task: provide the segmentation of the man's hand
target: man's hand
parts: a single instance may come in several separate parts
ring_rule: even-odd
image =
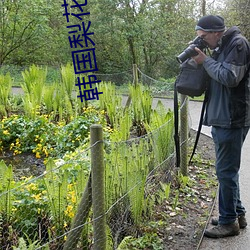
[[[203,63],[207,56],[198,48],[196,46],[195,49],[198,54],[197,56],[192,57],[196,62],[198,64],[203,64]]]

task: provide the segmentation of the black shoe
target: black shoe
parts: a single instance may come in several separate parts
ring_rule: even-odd
[[[238,221],[240,229],[244,229],[247,225],[247,223],[246,219],[245,214],[238,216]],[[211,224],[216,226],[217,224],[218,226],[218,219],[216,218],[212,218],[211,220]]]
[[[204,235],[210,238],[221,238],[230,236],[234,236],[239,235],[240,231],[238,230],[240,230],[238,222],[235,222],[231,224],[222,225],[224,224],[218,224],[218,225],[211,228],[205,230]]]

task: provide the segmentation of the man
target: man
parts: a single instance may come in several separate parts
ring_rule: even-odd
[[[208,46],[213,52],[211,57],[206,56],[200,49],[194,48],[199,54],[192,58],[199,64],[203,64],[204,67],[211,79],[208,89],[208,99],[204,121],[204,125],[212,126],[212,136],[215,144],[216,160],[216,172],[219,183],[219,218],[212,220],[213,227],[205,231],[206,237],[218,238],[235,235],[239,235],[239,228],[245,228],[247,224],[245,216],[246,211],[241,202],[239,188],[239,173],[241,157],[241,151],[244,140],[248,132],[250,124],[250,78],[249,74],[250,70],[250,47],[249,43],[237,27],[233,27],[227,30],[225,29],[224,20],[221,16],[208,15],[201,18],[198,22],[195,28],[197,35],[204,39]]]

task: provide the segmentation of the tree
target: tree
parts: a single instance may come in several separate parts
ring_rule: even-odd
[[[225,8],[220,10],[215,0],[189,0],[185,1],[179,0],[91,0],[84,8],[91,13],[83,19],[87,22],[91,21],[90,32],[94,32],[94,38],[98,69],[103,74],[126,71],[132,68],[132,64],[137,64],[142,71],[153,78],[167,78],[176,76],[179,70],[179,65],[175,57],[186,48],[191,40],[196,36],[194,28],[199,17],[205,14],[220,14]],[[4,63],[21,65],[40,64],[53,64],[60,65],[72,61],[70,45],[68,39],[67,21],[63,15],[64,10],[62,6],[63,1],[43,0],[32,1],[28,0],[0,0],[0,65]],[[230,17],[225,20],[240,20],[236,6],[234,10],[230,9]],[[74,20],[72,24],[81,24],[81,20]],[[244,12],[244,20],[248,18],[246,9]],[[244,0],[237,0],[237,3],[243,5]],[[74,0],[67,0],[70,5]],[[247,24],[243,19],[242,23]]]
[[[190,40],[194,38],[194,29],[195,19],[193,18],[194,8],[194,1],[166,0],[108,0],[96,0],[91,6],[91,10],[93,25],[93,30],[95,31],[96,47],[98,54],[98,62],[101,66],[99,70],[104,71],[118,69],[123,71],[135,63],[148,75],[154,77],[170,77],[176,75],[178,68],[178,64],[175,58],[177,54],[182,51]]]
[[[6,61],[9,56],[22,46],[29,40],[35,38],[36,34],[36,26],[38,22],[35,18],[31,19],[25,17],[25,13],[23,11],[25,7],[25,3],[21,1],[8,0],[6,1],[1,1],[0,4],[1,17],[0,20],[0,41],[1,45],[0,52],[0,65],[2,65],[4,61]]]
[[[49,0],[38,0],[34,1],[24,0],[2,0],[0,3],[0,66],[4,63],[11,63],[21,65],[25,64],[49,62],[51,60],[57,57],[54,53],[58,45],[58,43],[63,44],[61,41],[62,35],[62,11],[58,8],[62,5]],[[67,42],[67,35],[63,41]],[[59,14],[60,12],[59,18],[55,18]]]
[[[225,19],[226,23],[228,27],[234,25],[239,26],[243,34],[249,39],[250,39],[250,2],[247,0],[225,0],[224,7],[225,7],[223,11],[222,10],[222,14]]]

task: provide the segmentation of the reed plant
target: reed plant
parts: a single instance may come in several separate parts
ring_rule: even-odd
[[[98,87],[98,90],[103,93],[100,97],[99,101],[100,109],[105,111],[106,113],[107,121],[111,128],[118,127],[116,126],[121,124],[120,120],[123,115],[122,100],[121,96],[117,95],[115,85],[110,82],[101,82]]]
[[[133,116],[133,122],[136,127],[137,127],[138,133],[139,136],[144,134],[145,133],[144,128],[144,123],[150,123],[152,108],[152,101],[153,99],[150,91],[140,84],[136,84],[138,85],[131,85],[129,86],[129,90],[131,98],[131,108]]]
[[[33,65],[29,68],[29,69],[22,72],[23,79],[23,83],[21,83],[21,86],[24,92],[23,103],[24,101],[24,110],[26,114],[30,117],[34,118],[38,112],[39,114],[40,112],[40,108],[42,101],[43,94],[44,88],[46,81],[47,72],[47,68],[43,68]]]
[[[121,141],[129,140],[130,136],[131,136],[132,118],[130,113],[129,110],[125,110],[125,112],[123,113],[118,113],[115,119],[116,122],[115,122],[112,133],[110,135],[110,140],[114,142]],[[118,122],[119,120],[119,124]]]
[[[76,78],[73,66],[73,65],[69,63],[65,65],[67,66],[61,66],[61,68],[60,73],[61,71],[62,87],[64,88],[69,100],[70,100],[72,104],[72,93],[75,87],[75,80]]]
[[[69,63],[65,66],[61,66],[60,75],[61,73],[61,82],[59,82],[55,84],[56,88],[54,95],[54,103],[53,110],[56,115],[56,119],[60,121],[64,119],[68,122],[77,117],[82,113],[83,107],[87,107],[87,101],[81,102],[79,98],[77,98],[77,92],[76,94],[77,89],[75,87],[76,80],[76,76],[74,72],[74,69],[72,64]],[[83,75],[79,75],[79,78],[85,77]],[[88,85],[86,89],[87,91],[88,87]]]
[[[51,216],[51,220],[53,221],[54,227],[53,229],[49,229],[51,235],[59,236],[65,233],[66,217],[65,211],[67,211],[67,204],[68,182],[68,177],[66,173],[62,173],[61,169],[56,169],[56,166],[51,158],[46,165],[46,177],[43,179],[47,194],[48,198],[48,204]],[[56,245],[59,247],[63,247],[64,239],[58,238]],[[72,208],[68,209],[68,213],[72,213]]]
[[[13,207],[14,199],[15,199],[13,194],[11,191],[14,186],[14,180],[12,167],[11,165],[7,166],[4,162],[4,160],[0,161],[0,237],[0,246],[4,248],[1,249],[8,249],[4,247],[13,242],[14,242],[16,233],[15,229],[13,227]]]
[[[55,89],[53,101],[53,116],[56,121],[60,121],[65,120],[68,122],[72,120],[74,112],[73,113],[73,108],[70,100],[68,96],[68,95],[65,94],[65,90],[63,86],[59,83],[56,83],[55,85]]]
[[[5,74],[7,75],[0,75],[0,115],[7,116],[7,115],[10,110],[9,99],[8,99],[10,95],[11,91],[12,83],[12,79],[9,73]]]
[[[52,85],[48,85],[44,90],[43,102],[45,106],[45,110],[46,114],[50,114],[53,110],[54,97],[55,93],[56,85],[54,82]]]
[[[13,170],[11,165],[7,166],[4,162],[3,160],[1,161],[0,162],[0,214],[5,216],[5,222],[9,223],[12,214],[13,200],[13,194],[9,191],[13,188],[14,184]]]
[[[75,214],[77,206],[78,205],[83,191],[87,184],[89,175],[89,171],[86,159],[83,159],[83,161],[78,163],[75,162],[73,163],[69,160],[57,165],[53,159],[49,159],[46,165],[46,174],[43,179],[43,180],[48,198],[48,203],[52,218],[57,229],[59,234],[65,229],[65,224],[69,227]],[[84,153],[80,151],[74,154],[80,154]],[[83,157],[78,155],[77,157]]]
[[[137,226],[142,218],[142,213],[145,208],[144,203],[144,191],[146,180],[148,173],[148,167],[152,157],[148,143],[148,139],[142,139],[138,140],[134,140],[116,143],[114,142],[110,145],[112,154],[106,154],[106,186],[106,200],[108,209],[114,203],[122,197],[127,196],[122,200],[125,204],[126,210],[131,212],[134,221]]]
[[[174,146],[173,135],[174,125],[173,112],[169,110],[167,111],[161,101],[159,101],[155,109],[155,110],[152,111],[151,116],[151,122],[149,123],[145,123],[145,127],[148,133],[150,133],[150,137],[152,141],[153,150],[156,163],[160,163],[167,159],[173,151]]]
[[[127,176],[128,188],[128,192],[131,212],[135,223],[135,225],[139,225],[142,221],[143,217],[143,211],[146,211],[144,196],[145,198],[145,189],[147,176],[149,172],[149,165],[151,158],[151,154],[149,150],[148,143],[147,139],[140,139],[140,143],[132,144],[132,152],[133,152],[130,165],[130,169]]]
[[[46,178],[44,178],[44,182],[48,196],[49,202],[50,210],[55,221],[56,221],[58,229],[59,227],[63,228],[63,222],[64,212],[66,208],[67,202],[67,193],[68,181],[67,176],[63,174],[58,170],[56,170],[56,166],[53,160],[49,159],[46,165]]]

